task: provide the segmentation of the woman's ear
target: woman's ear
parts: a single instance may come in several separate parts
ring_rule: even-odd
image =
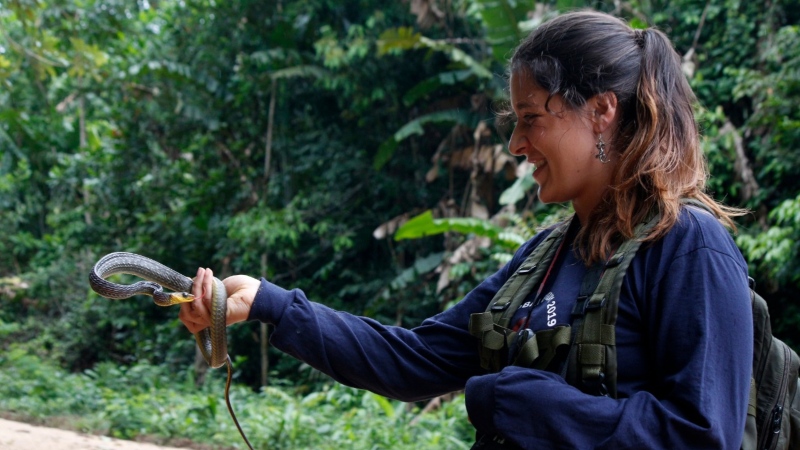
[[[591,116],[594,128],[594,131],[597,135],[602,133],[616,122],[617,114],[617,98],[614,92],[608,91],[593,96],[589,99],[588,104],[592,113]]]

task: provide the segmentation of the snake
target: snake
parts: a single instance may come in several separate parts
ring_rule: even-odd
[[[104,256],[96,262],[89,275],[89,283],[92,290],[103,297],[116,300],[129,298],[138,295],[146,295],[152,297],[156,305],[167,306],[195,301],[195,297],[191,294],[193,283],[192,279],[152,259],[135,253],[123,252],[113,252]],[[229,390],[232,378],[232,364],[227,349],[226,318],[227,308],[227,293],[223,282],[214,276],[212,284],[211,321],[210,326],[194,334],[197,345],[205,361],[214,369],[227,365],[227,379],[225,389],[225,397],[228,410],[240,434],[249,448],[253,448],[242,429],[233,410],[229,396]],[[106,280],[114,274],[128,274],[144,279],[129,285],[119,284]],[[167,293],[164,288],[173,291]]]

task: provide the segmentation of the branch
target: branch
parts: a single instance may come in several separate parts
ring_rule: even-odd
[[[710,1],[707,1],[701,16],[693,41],[690,51],[694,51],[696,49],[700,36],[702,29],[704,26],[710,3]]]
[[[643,22],[652,27],[652,24],[647,16],[635,8],[628,2],[622,2],[618,0],[614,0],[615,7],[614,14],[619,16],[623,10],[626,11]]]
[[[36,53],[29,50],[23,45],[18,43],[14,40],[2,29],[2,34],[5,39],[14,47],[18,49],[23,54],[44,64],[64,68],[69,67],[69,64],[48,59]]]
[[[268,119],[264,165],[264,176],[265,184],[269,177],[269,173],[271,168],[272,144],[274,123],[274,118],[276,103],[276,88],[277,82],[276,78],[272,78],[271,83],[271,95],[269,104]]]
[[[719,135],[722,136],[728,134],[732,135],[735,151],[734,169],[738,179],[743,183],[742,196],[746,202],[751,199],[761,190],[754,176],[747,157],[745,153],[743,139],[732,123],[727,119],[724,125],[719,131]]]

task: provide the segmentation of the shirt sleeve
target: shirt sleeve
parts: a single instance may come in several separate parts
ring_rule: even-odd
[[[531,241],[520,249],[510,263],[480,284],[455,306],[426,320],[418,327],[411,329],[384,325],[372,319],[334,310],[324,305],[309,301],[301,290],[286,290],[262,279],[248,318],[274,324],[271,342],[278,349],[310,365],[346,385],[369,390],[391,398],[407,401],[416,401],[463,389],[468,378],[484,372],[480,367],[478,351],[479,340],[472,336],[468,329],[470,313],[483,310],[508,277],[510,268],[518,266]]]
[[[710,248],[700,248],[673,259],[662,273],[654,274],[646,303],[642,305],[642,334],[649,356],[640,363],[653,365],[648,372],[653,379],[643,381],[644,388],[615,399],[585,394],[552,373],[516,367],[507,367],[498,373],[473,377],[466,386],[466,405],[471,420],[480,433],[499,434],[527,449],[541,448],[668,449],[736,449],[740,447],[747,408],[752,359],[752,316],[746,272],[739,261],[730,255]]]

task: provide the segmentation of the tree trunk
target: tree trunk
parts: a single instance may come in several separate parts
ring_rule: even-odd
[[[260,323],[260,346],[261,368],[261,386],[264,387],[268,385],[268,381],[269,361],[268,357],[269,341],[268,325],[265,323]],[[261,272],[266,276],[268,261],[266,252],[261,254]]]

